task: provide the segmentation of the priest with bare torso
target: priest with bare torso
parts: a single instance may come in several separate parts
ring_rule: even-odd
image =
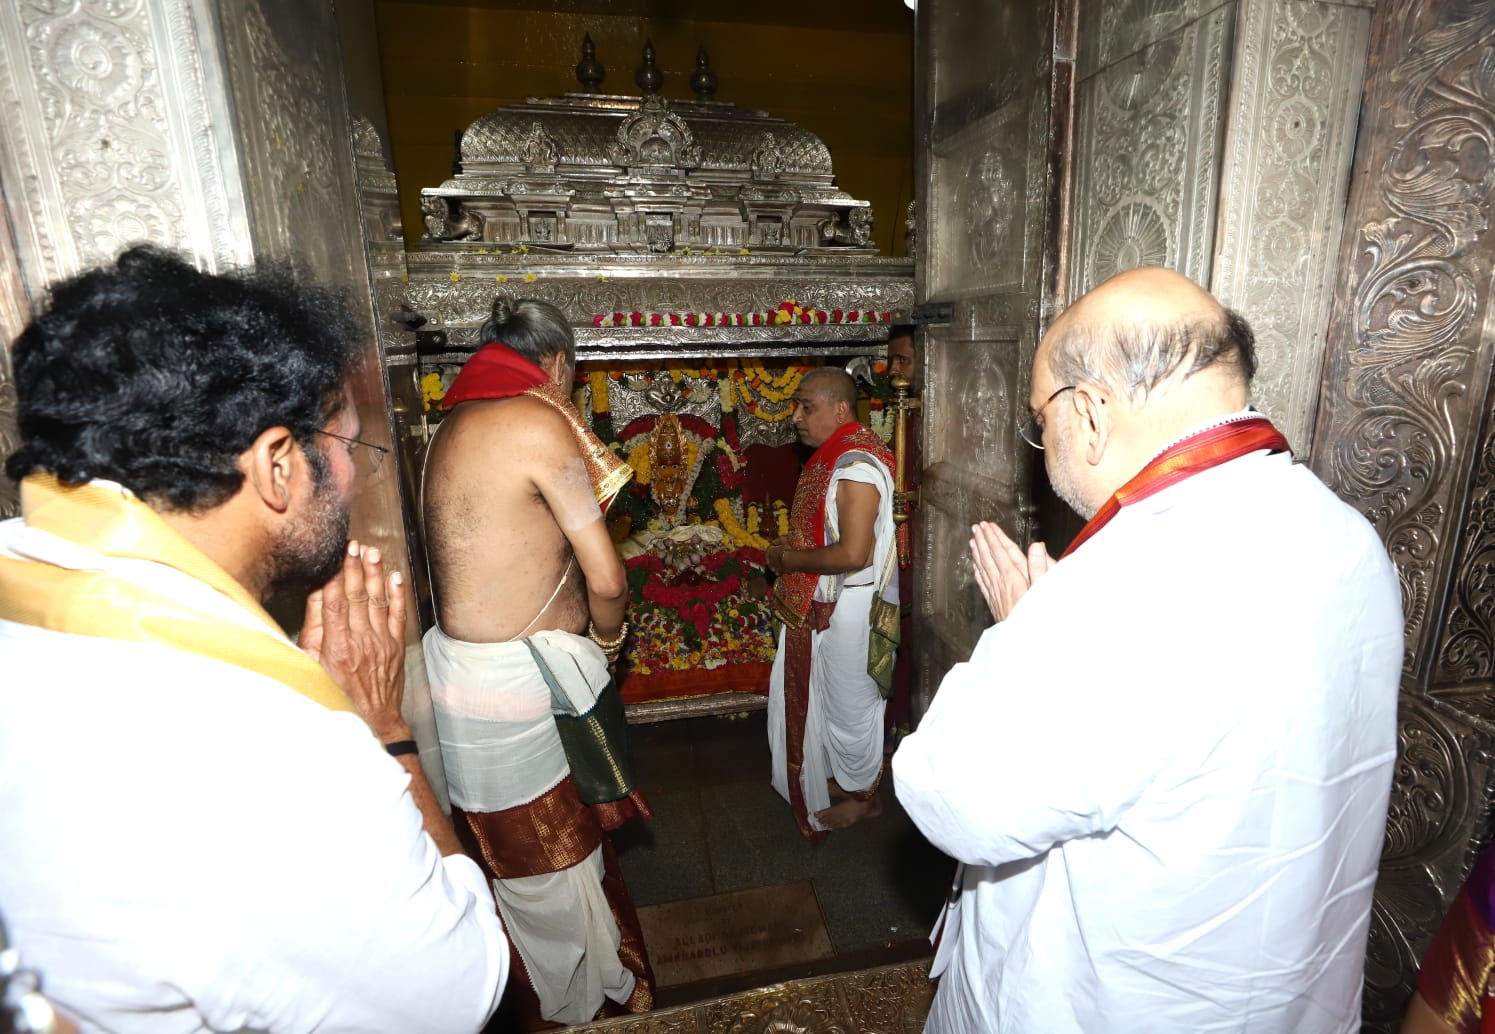
[[[653,1004],[653,983],[637,921],[607,831],[648,810],[633,786],[627,732],[612,670],[627,634],[625,573],[602,520],[607,506],[633,473],[584,426],[568,395],[575,367],[574,338],[562,312],[540,301],[511,302],[501,295],[483,329],[484,347],[469,360],[442,402],[448,413],[429,445],[422,487],[423,511],[437,621],[423,642],[455,824],[469,853],[485,868],[540,1018],[570,1025],[620,1011],[647,1011]]]

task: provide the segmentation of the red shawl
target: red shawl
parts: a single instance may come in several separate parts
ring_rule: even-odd
[[[605,513],[617,494],[633,475],[633,469],[607,448],[585,423],[564,391],[553,383],[538,365],[499,342],[490,342],[467,361],[442,401],[443,409],[450,410],[463,401],[507,398],[525,394],[544,402],[566,418],[584,461],[594,494]]]
[[[1256,416],[1206,429],[1168,447],[1118,490],[1085,525],[1063,555],[1067,557],[1097,533],[1119,513],[1122,507],[1142,500],[1193,475],[1256,451],[1291,452],[1289,443],[1265,416]]]
[[[866,453],[881,462],[890,472],[894,467],[894,459],[891,453],[870,429],[856,422],[848,422],[836,430],[809,458],[799,478],[790,512],[788,544],[790,549],[816,549],[825,546],[826,506],[828,490],[838,462],[847,453],[857,451]],[[774,610],[789,625],[802,626],[810,611],[819,575],[808,572],[787,572],[779,576],[774,586]]]

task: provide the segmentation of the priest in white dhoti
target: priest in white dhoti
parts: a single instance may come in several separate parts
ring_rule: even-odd
[[[422,502],[437,622],[423,639],[436,725],[457,834],[488,877],[518,963],[509,996],[515,1024],[530,1029],[653,1008],[653,981],[640,926],[608,833],[649,811],[635,783],[623,705],[612,671],[627,635],[625,574],[602,519],[606,508],[634,472],[599,441],[576,411],[567,392],[574,376],[575,342],[564,314],[548,303],[497,296],[482,332],[486,345],[466,363],[442,402],[448,412],[428,447]]]
[[[892,762],[898,799],[930,841],[962,863],[939,928],[933,972],[940,980],[927,1032],[1334,1034],[1359,1030],[1363,963],[1396,747],[1396,709],[1403,634],[1397,577],[1373,528],[1293,459],[1283,436],[1246,402],[1255,360],[1250,327],[1184,276],[1155,268],[1117,275],[1080,300],[1057,320],[1036,351],[1025,438],[1042,449],[1055,491],[1090,522],[1057,562],[1037,543],[1025,551],[989,523],[972,530],[977,579],[997,622],[945,679],[917,730],[902,743]]]
[[[801,440],[816,449],[801,474],[790,513],[790,534],[767,549],[766,561],[779,575],[774,591],[774,611],[783,624],[771,677],[768,716],[772,785],[792,805],[800,831],[811,840],[881,812],[878,790],[883,769],[884,713],[898,637],[897,533],[892,514],[892,455],[871,430],[855,421],[856,385],[843,370],[826,367],[808,372],[794,395],[793,421]]]

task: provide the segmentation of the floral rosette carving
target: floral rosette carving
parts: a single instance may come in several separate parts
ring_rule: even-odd
[[[824,1005],[808,999],[769,998],[760,1009],[743,1012],[728,1029],[728,1034],[850,1034]]]

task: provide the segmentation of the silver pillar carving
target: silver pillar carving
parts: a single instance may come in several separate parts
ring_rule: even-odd
[[[1218,298],[1247,317],[1255,331],[1259,365],[1252,400],[1285,433],[1300,460],[1308,457],[1330,301],[1335,279],[1372,11],[1370,0],[1359,5],[1313,0],[1241,0],[1224,145],[1218,236],[1209,286]]]
[[[1366,1003],[1367,1030],[1394,1031],[1412,986],[1412,975],[1442,914],[1489,834],[1491,742],[1495,735],[1495,649],[1491,648],[1495,598],[1488,589],[1495,547],[1492,444],[1492,273],[1495,269],[1495,238],[1488,230],[1495,198],[1495,81],[1486,58],[1495,39],[1495,20],[1487,4],[1458,0],[1432,4],[1397,0],[1379,5],[1373,22],[1366,93],[1329,330],[1312,464],[1323,479],[1374,522],[1400,574],[1407,630],[1401,726],[1402,758],[1397,770],[1386,852],[1377,892]]]
[[[39,305],[48,283],[113,259],[126,246],[144,240],[175,250],[205,269],[216,270],[267,259],[287,262],[311,278],[346,286],[371,346],[353,386],[366,438],[388,442],[391,434],[389,391],[373,325],[374,305],[359,202],[337,30],[330,4],[278,0],[20,0],[0,7],[0,191],[15,235],[0,248],[14,247],[20,294],[0,280],[0,316]],[[360,540],[380,546],[392,568],[410,570],[395,474],[387,464],[380,478],[360,486],[354,505],[354,531]],[[407,696],[414,707],[428,694],[414,616],[407,629]],[[4,362],[0,364],[0,446],[14,433]]]
[[[8,454],[16,444],[14,390],[9,378],[9,346],[51,282],[113,258],[125,244],[145,239],[185,253],[205,269],[237,264],[250,258],[242,183],[232,175],[238,163],[218,68],[199,57],[212,25],[212,6],[203,0],[174,3],[123,2],[108,4],[20,2],[0,6],[0,132],[0,186],[9,223],[0,246],[0,333],[0,454]],[[0,477],[0,517],[16,513],[16,486]]]

